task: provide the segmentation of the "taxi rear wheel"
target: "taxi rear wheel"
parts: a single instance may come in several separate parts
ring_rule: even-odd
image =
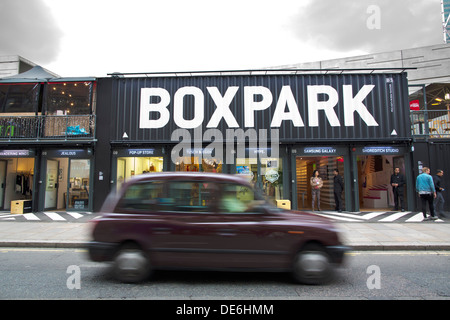
[[[116,279],[122,282],[131,283],[135,283],[140,282],[148,278],[151,272],[151,265],[148,256],[138,245],[134,244],[125,244],[120,247],[115,256],[113,263],[113,274]]]
[[[293,275],[296,281],[305,284],[322,284],[331,280],[333,271],[329,255],[326,252],[322,245],[316,244],[311,244],[304,247],[295,257],[293,265]]]

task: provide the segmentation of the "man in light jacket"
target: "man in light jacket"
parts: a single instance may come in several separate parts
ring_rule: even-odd
[[[430,174],[430,169],[427,167],[423,167],[422,172],[416,179],[416,189],[421,200],[421,206],[424,219],[423,221],[430,220],[436,220],[434,212],[434,198],[436,198],[436,193],[434,184],[433,179]],[[427,219],[426,212],[426,203],[428,202],[431,217]]]

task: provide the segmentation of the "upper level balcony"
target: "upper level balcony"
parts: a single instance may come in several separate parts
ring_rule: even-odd
[[[39,142],[45,143],[62,142],[89,143],[95,140],[96,117],[95,112],[95,81],[86,81],[90,79],[67,79],[58,78],[50,80],[20,80],[0,80],[0,142],[12,143]]]
[[[445,138],[450,139],[450,116],[449,118],[450,111],[446,110],[434,110],[432,111],[411,111],[411,125],[412,135],[417,138]]]
[[[409,86],[414,92],[410,96],[410,110],[411,132],[414,139],[450,139],[450,84],[439,84],[438,83],[425,86]]]
[[[40,115],[36,116],[19,115],[15,116],[7,115],[8,116],[0,115],[0,141],[16,142],[61,141],[84,142],[94,141],[95,137],[96,118],[95,115],[58,115],[44,116]]]

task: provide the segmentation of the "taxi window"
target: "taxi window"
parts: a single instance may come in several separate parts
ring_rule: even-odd
[[[253,211],[252,208],[255,203],[255,194],[253,189],[247,186],[238,184],[223,184],[222,187],[221,198],[219,202],[219,212],[224,213],[248,213]]]
[[[128,188],[123,196],[119,202],[118,207],[120,209],[126,210],[151,211],[155,211],[160,210],[161,205],[164,193],[164,183],[156,181],[152,181],[150,182],[140,183],[132,185]]]
[[[173,204],[173,211],[180,211],[204,213],[210,212],[216,200],[217,194],[217,189],[214,183],[206,182],[177,181],[168,183],[168,196],[171,200]]]
[[[119,212],[139,211],[144,212],[154,211],[163,212],[172,212],[176,211],[200,213],[206,213],[211,211],[213,206],[216,202],[217,194],[217,187],[212,183],[204,182],[171,181],[166,183],[155,181],[139,183],[129,187],[119,202],[117,208]]]

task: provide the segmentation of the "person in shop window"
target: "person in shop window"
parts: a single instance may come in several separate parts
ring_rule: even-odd
[[[404,206],[404,190],[405,180],[404,176],[400,173],[400,168],[396,167],[394,169],[394,174],[392,174],[390,179],[390,183],[393,189],[394,201],[395,206],[393,210],[394,211],[398,211],[399,209],[399,203],[401,207],[401,211],[403,212],[405,211]]]
[[[320,210],[320,191],[323,185],[323,181],[321,177],[319,175],[319,171],[314,169],[312,177],[310,179],[310,183],[312,191],[312,211],[316,210],[315,209],[315,203],[317,199],[317,208],[319,212]]]

